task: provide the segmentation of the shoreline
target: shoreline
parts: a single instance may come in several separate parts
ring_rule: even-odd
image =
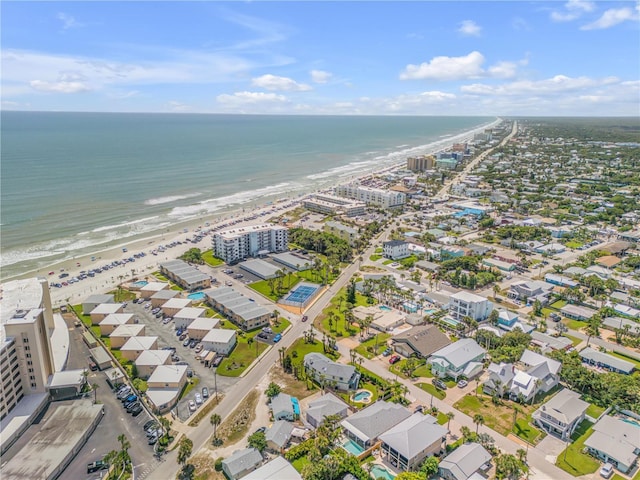
[[[85,280],[60,288],[51,289],[52,299],[56,305],[63,299],[74,298],[78,293],[79,287],[90,287],[82,289],[83,294],[97,293],[113,288],[118,284],[116,275],[121,276],[120,271],[131,275],[131,269],[135,270],[137,276],[151,273],[153,267],[161,261],[179,256],[190,248],[196,247],[204,251],[209,250],[211,240],[209,235],[205,235],[201,243],[193,244],[183,242],[187,237],[191,237],[195,228],[212,229],[230,219],[243,219],[236,226],[267,223],[273,215],[259,215],[263,210],[279,215],[299,206],[303,198],[328,188],[326,187],[303,193],[292,192],[288,197],[283,198],[282,194],[260,198],[261,205],[235,206],[228,210],[217,213],[203,214],[201,218],[179,221],[166,228],[165,232],[147,234],[137,239],[127,239],[120,243],[62,260],[52,262],[46,266],[32,269],[4,278],[2,282],[37,276],[45,277],[50,281],[58,281],[58,276],[63,270],[73,276],[81,270],[86,270],[129,257],[138,252],[145,252],[146,256],[103,273],[99,273],[89,281]],[[476,132],[495,127],[504,121],[498,117],[494,121],[431,143],[426,145],[428,151],[424,155],[432,154],[449,148],[455,143],[470,140]],[[333,182],[333,186],[342,183],[365,179],[377,175],[399,169],[406,164],[406,157],[400,161],[348,178],[342,177]],[[179,240],[182,244],[153,256],[149,252],[159,246],[168,244]],[[279,204],[293,204],[285,209],[275,210]],[[258,215],[255,220],[246,220],[246,216]],[[95,261],[90,260],[95,256]],[[102,283],[102,288],[97,284]]]

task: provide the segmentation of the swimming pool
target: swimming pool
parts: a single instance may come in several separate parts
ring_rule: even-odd
[[[303,283],[294,288],[285,298],[282,303],[290,305],[299,306],[306,306],[310,301],[319,289],[319,286],[307,283]]]
[[[441,320],[446,323],[450,325],[455,328],[461,323],[457,320],[453,318],[449,317],[442,317]]]
[[[393,311],[391,310],[393,309],[388,306],[384,305],[380,305],[379,308],[380,310],[387,311]]]
[[[137,281],[133,283],[133,286],[139,287],[143,287],[147,285],[149,283],[146,281]]]
[[[410,302],[404,302],[403,305],[404,309],[410,313],[416,313],[418,310],[418,305],[414,303]]]
[[[343,449],[352,454],[356,456],[360,455],[364,452],[364,448],[359,445],[348,438],[342,445],[341,445]]]
[[[437,312],[439,310],[435,309],[429,309],[422,312],[426,315],[431,315]]]
[[[635,420],[633,420],[629,418],[625,418],[621,420],[624,422],[635,426],[640,428],[640,423]]]
[[[194,300],[201,300],[205,299],[205,294],[202,292],[195,292],[197,293],[192,293],[187,296],[189,299]]]
[[[359,391],[353,396],[353,400],[357,402],[364,402],[370,399],[371,395],[371,392],[364,390],[363,391]]]
[[[380,478],[382,478],[386,480],[392,480],[396,477],[390,473],[387,469],[383,467],[378,465],[374,465],[371,469],[371,473],[376,480]]]

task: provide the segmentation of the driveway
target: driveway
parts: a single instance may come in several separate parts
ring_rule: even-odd
[[[555,463],[557,457],[566,447],[566,443],[560,439],[552,435],[547,435],[544,439],[539,442],[535,449],[539,451],[545,455],[545,459],[550,463]]]

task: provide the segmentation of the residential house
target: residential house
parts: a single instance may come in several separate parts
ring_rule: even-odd
[[[140,293],[141,297],[147,299],[151,297],[157,293],[163,290],[169,290],[170,286],[168,282],[147,282],[146,284],[140,287]]]
[[[449,311],[450,315],[457,320],[461,320],[465,317],[469,317],[476,321],[485,320],[493,309],[493,303],[484,297],[465,291],[460,291],[450,296]]]
[[[265,435],[268,449],[275,453],[282,453],[288,444],[290,440],[294,427],[293,424],[285,420],[278,420],[273,423],[270,428],[266,429]]]
[[[535,423],[547,432],[560,437],[564,440],[568,440],[581,421],[584,419],[589,403],[580,399],[580,394],[567,389],[563,389],[542,405],[533,413],[532,417]]]
[[[479,472],[485,473],[490,469],[491,454],[483,447],[479,444],[475,443],[464,443],[440,461],[438,473],[443,480],[467,480]],[[484,479],[484,476],[479,477]]]
[[[348,413],[348,405],[339,398],[330,393],[328,393],[309,403],[306,413],[306,421],[315,428],[321,425],[325,418],[332,415],[337,415],[342,419],[346,417]]]
[[[263,458],[260,452],[254,448],[248,448],[236,451],[229,457],[222,461],[222,470],[230,480],[236,480],[246,476],[250,473],[258,468],[263,463]]]
[[[185,365],[158,365],[150,376],[147,381],[148,388],[146,394],[153,408],[156,413],[165,413],[175,406],[179,399],[180,394],[184,388],[187,380],[187,373],[188,367]]]
[[[90,314],[92,325],[99,325],[108,315],[115,314],[119,314],[123,313],[123,305],[119,303],[104,303],[98,305],[91,310]]]
[[[559,310],[565,317],[570,318],[575,320],[588,321],[591,317],[597,313],[597,310],[587,307],[580,306],[571,304],[567,304]]]
[[[622,473],[627,474],[631,471],[636,464],[640,453],[640,436],[638,426],[626,422],[621,419],[605,415],[593,426],[594,433],[586,439],[584,444],[590,453],[605,462],[609,462]]]
[[[634,371],[635,367],[633,363],[603,352],[588,347],[579,352],[582,361],[590,365],[609,370],[615,372],[625,374],[630,374]]]
[[[304,356],[304,365],[306,373],[316,382],[324,386],[331,386],[338,390],[347,391],[357,389],[360,378],[360,373],[351,365],[347,365],[335,362],[320,353],[312,352]]]
[[[202,318],[206,316],[206,311],[204,308],[194,307],[187,307],[182,309],[174,314],[174,324],[176,329],[181,328],[183,329],[188,327],[192,322],[198,318]]]
[[[392,241],[383,242],[383,256],[390,259],[396,260],[404,258],[409,257],[408,243],[404,241],[398,240],[390,240]]]
[[[151,306],[155,308],[158,307],[162,307],[167,301],[172,299],[180,295],[179,291],[171,289],[161,290],[157,292],[150,297]]]
[[[246,480],[264,480],[268,479],[281,480],[302,480],[301,476],[293,466],[282,456],[277,456],[271,461],[265,464],[259,468],[243,477]]]
[[[433,325],[425,325],[423,326],[417,326],[396,335],[391,340],[391,344],[396,352],[406,357],[414,356],[420,358],[426,359],[435,352],[452,343],[448,336],[441,332],[437,326]]]
[[[521,322],[519,319],[519,314],[515,312],[510,311],[503,309],[499,310],[498,323],[498,327],[506,331],[512,331],[518,328],[524,333],[528,333],[532,332],[535,328],[535,326]]]
[[[370,327],[382,332],[386,332],[390,331],[404,323],[406,316],[403,312],[389,307],[381,308],[378,306],[358,306],[351,311],[357,320],[362,320],[371,319],[372,321]]]
[[[411,412],[404,407],[398,404],[382,401],[378,401],[365,408],[355,413],[341,422],[345,436],[353,441],[365,449],[372,447],[375,443],[380,435],[411,416]]]
[[[527,349],[525,349],[518,363],[525,368],[522,370],[517,370],[513,379],[509,393],[512,400],[522,399],[527,402],[540,392],[548,392],[558,384],[559,380],[559,374],[561,367],[561,363]]]
[[[549,301],[549,295],[553,289],[553,286],[546,282],[529,280],[531,281],[519,281],[512,284],[507,294],[509,298],[532,303],[538,300],[542,305],[546,305]]]
[[[382,454],[391,465],[402,471],[416,470],[426,457],[441,454],[448,434],[448,429],[439,425],[434,417],[420,413],[415,413],[380,435],[379,439],[382,443]]]
[[[471,378],[478,374],[482,371],[482,361],[486,354],[486,350],[481,347],[472,339],[466,338],[449,345],[433,353],[428,362],[431,366],[432,373],[440,378],[451,377],[456,380],[461,376]]]
[[[531,343],[539,347],[543,354],[557,350],[566,351],[573,347],[573,343],[571,339],[567,337],[562,337],[560,336],[556,337],[537,331],[533,331],[529,333],[531,336]]]
[[[220,318],[198,317],[187,327],[187,333],[190,339],[194,339],[199,341],[203,339],[211,330],[217,327],[220,323]]]
[[[270,406],[274,420],[274,421],[281,420],[293,421],[298,418],[300,412],[297,398],[296,398],[284,393],[280,393],[271,399]]]
[[[360,236],[358,230],[354,228],[339,222],[334,221],[326,222],[323,229],[327,232],[332,234],[348,242],[352,247],[356,243]]]
[[[144,336],[146,328],[144,324],[125,324],[117,327],[115,329],[111,334],[109,334],[110,345],[112,349],[117,349],[122,347],[131,337],[140,336]]]
[[[498,364],[492,362],[487,369],[488,374],[488,378],[483,384],[483,392],[490,395],[496,394],[501,397],[510,390],[512,381],[517,371],[514,364],[502,362]]]
[[[101,336],[107,336],[111,334],[118,326],[128,324],[134,324],[134,315],[127,313],[120,313],[118,314],[111,314],[106,316],[99,324],[100,332]]]
[[[187,298],[171,298],[164,303],[161,308],[164,316],[171,317],[175,316],[178,312],[185,308],[191,307],[192,303],[192,300]]]
[[[144,350],[135,361],[135,365],[137,370],[137,376],[144,379],[149,378],[159,365],[171,365],[171,350]]]
[[[574,287],[579,285],[579,283],[565,276],[554,274],[549,273],[544,276],[546,282],[555,285],[563,287]]]
[[[158,337],[156,336],[136,336],[130,338],[119,348],[123,358],[134,362],[144,350],[156,350],[158,347],[157,343]]]

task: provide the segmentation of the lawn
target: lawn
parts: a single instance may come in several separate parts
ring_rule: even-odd
[[[577,241],[573,240],[575,241],[570,241],[565,244],[566,248],[572,249],[576,249],[582,246],[584,244],[581,242]]]
[[[576,337],[569,335],[563,335],[566,337],[570,339],[571,339],[572,342],[574,347],[581,343],[582,341],[582,340]]]
[[[439,425],[443,425],[447,423],[449,420],[449,419],[446,414],[440,411],[438,411],[437,416],[437,422]]]
[[[198,377],[191,377],[185,385],[184,389],[180,395],[179,399],[181,399],[187,396],[187,395],[191,390],[197,386],[200,380]]]
[[[292,356],[292,358],[302,360],[307,353],[315,352],[323,354],[333,358],[334,360],[340,357],[339,352],[329,352],[325,353],[324,350],[323,345],[321,340],[315,339],[314,344],[305,343],[304,338],[299,338],[290,346],[286,353],[287,354]]]
[[[273,289],[271,287],[268,280],[263,280],[249,284],[248,287],[254,290],[272,301],[276,302],[283,296],[290,291],[293,286],[300,282],[300,278],[293,274],[289,274],[282,278],[282,288],[277,289],[278,282],[274,278]]]
[[[559,300],[550,305],[550,307],[558,310],[567,305],[567,301],[561,300]]]
[[[586,411],[586,415],[587,415],[595,419],[597,419],[605,410],[605,408],[592,404],[590,404]]]
[[[437,398],[441,400],[445,398],[446,397],[446,393],[445,392],[435,388],[432,384],[428,383],[423,383],[421,382],[416,384],[418,387]]]
[[[414,372],[414,376],[416,377],[420,377],[433,378],[433,374],[431,373],[431,369],[429,365],[425,364],[425,365],[418,367]]]
[[[128,302],[136,298],[136,294],[128,290],[121,288],[108,292],[114,295],[114,299],[116,303]]]
[[[292,466],[299,472],[301,472],[303,467],[306,465],[311,463],[312,462],[308,459],[307,455],[304,455],[290,463],[292,464]]]
[[[383,265],[388,265],[394,262],[394,260],[390,259],[383,261]]]
[[[586,439],[593,433],[592,423],[584,419],[572,436],[573,443],[568,446],[566,450],[559,454],[556,461],[556,466],[566,471],[574,476],[580,476],[593,473],[599,468],[600,462],[587,454],[582,453]]]
[[[278,325],[277,326],[272,323],[271,327],[274,333],[282,333],[290,324],[290,322],[286,319],[282,317],[280,317],[278,321]]]
[[[409,359],[403,359],[398,362],[394,364],[389,366],[389,371],[394,374],[396,374],[401,377],[406,379],[409,378],[403,371],[404,368],[408,360]],[[426,365],[422,364],[419,368],[422,368]],[[418,375],[415,375],[415,369],[414,371],[414,377],[418,377]]]
[[[521,438],[531,444],[535,444],[541,439],[542,431],[535,427],[531,425],[529,418],[521,417],[517,419],[513,432],[515,433],[515,435]]]
[[[229,356],[222,361],[217,369],[217,373],[223,376],[234,377],[238,377],[262,352],[266,350],[268,346],[261,342],[254,340],[254,337],[262,330],[256,330],[252,332],[244,334],[244,336],[240,336],[240,331],[237,331],[237,343],[234,349]],[[248,343],[249,339],[252,339],[252,345]]]
[[[382,256],[377,254],[374,254],[369,257],[369,259],[370,261],[375,262],[382,258]]]
[[[83,308],[81,304],[80,305],[76,305],[72,306],[73,311],[75,312],[77,316],[84,324],[86,326],[89,328],[92,326],[90,315],[84,315],[82,314]],[[99,333],[98,336],[100,336]]]
[[[213,256],[213,252],[212,250],[208,250],[201,255],[203,261],[209,265],[213,267],[214,267],[225,264],[223,260]]]
[[[296,273],[299,277],[309,282],[319,284],[324,283],[323,279],[324,277],[324,272],[318,273],[318,271],[311,269],[307,270],[304,270]],[[339,276],[331,272],[330,271],[327,278],[328,284],[332,284],[335,279]]]
[[[381,354],[387,347],[386,340],[392,336],[387,333],[379,333],[373,338],[363,342],[357,347],[355,349],[359,354],[368,359],[371,359],[376,356]]]
[[[355,323],[348,326],[345,325],[344,315],[342,311],[345,307],[346,302],[344,301],[346,293],[346,288],[342,288],[331,300],[330,305],[323,310],[314,323],[316,328],[325,333],[339,337],[346,336],[352,336],[359,332],[359,328]],[[356,291],[356,302],[355,306],[365,306],[369,305],[365,296]],[[330,326],[330,313],[334,312],[334,320]]]
[[[569,319],[563,319],[562,321],[569,329],[578,331],[587,325],[585,322],[577,320]]]

